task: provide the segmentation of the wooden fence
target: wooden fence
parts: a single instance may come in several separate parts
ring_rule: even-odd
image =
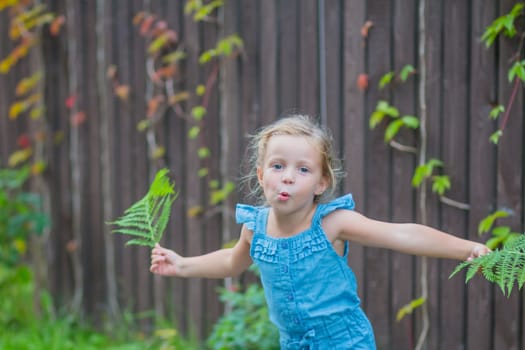
[[[64,140],[51,146],[45,176],[48,187],[53,226],[45,240],[47,286],[62,305],[80,300],[83,311],[95,317],[126,307],[136,312],[151,310],[174,320],[183,332],[193,327],[203,339],[223,310],[215,292],[223,281],[160,279],[149,273],[149,249],[124,247],[125,238],[111,235],[105,222],[121,214],[126,207],[143,196],[159,163],[150,159],[147,138],[135,126],[145,118],[151,84],[146,72],[146,41],[131,22],[136,12],[148,11],[165,20],[180,36],[187,54],[182,84],[189,88],[204,82],[211,68],[195,64],[197,56],[227,34],[238,33],[244,42],[243,54],[222,65],[199,138],[187,137],[191,124],[169,109],[155,132],[156,141],[167,149],[162,160],[170,170],[181,196],[175,203],[169,229],[163,243],[187,256],[211,251],[237,236],[239,228],[233,221],[233,207],[243,194],[235,192],[219,206],[209,206],[209,179],[216,179],[222,184],[238,180],[247,134],[291,109],[315,115],[334,131],[337,150],[344,159],[347,175],[340,192],[353,192],[358,210],[371,217],[398,222],[422,220],[417,193],[410,184],[418,156],[393,149],[383,142],[383,128],[371,131],[367,123],[379,100],[387,100],[403,114],[421,116],[423,97],[427,116],[426,156],[444,161],[443,172],[450,176],[452,185],[446,196],[470,206],[466,211],[444,204],[429,190],[427,196],[428,224],[463,237],[484,241],[489,237],[476,234],[479,220],[501,207],[514,213],[500,223],[523,233],[525,216],[523,90],[520,85],[504,132],[498,147],[488,141],[498,124],[487,117],[495,104],[508,104],[514,86],[506,79],[511,57],[518,48],[517,40],[500,39],[488,50],[480,40],[485,28],[497,17],[510,11],[516,0],[425,1],[423,18],[419,13],[423,0],[281,0],[228,0],[218,15],[220,24],[196,23],[184,14],[184,2],[175,0],[91,1],[48,0],[49,9],[66,16],[66,26],[58,38],[44,34],[42,49],[46,77],[45,84],[46,118],[52,133],[63,132]],[[523,349],[525,345],[525,313],[523,293],[515,292],[508,298],[480,277],[466,285],[461,277],[447,278],[457,262],[429,259],[428,270],[430,326],[427,349]],[[424,322],[417,312],[396,323],[396,311],[420,295],[421,259],[393,252],[352,245],[349,261],[357,276],[364,307],[374,326],[379,349],[412,349]],[[17,140],[32,124],[26,115],[10,121],[7,116],[17,81],[32,69],[27,59],[6,75],[0,75],[0,167],[6,167],[8,157],[17,147]],[[378,89],[379,79],[389,71],[398,71],[410,63],[417,72],[404,83],[394,82],[389,88]],[[131,86],[129,101],[119,101],[105,72],[111,64],[117,66],[119,82]],[[0,59],[14,47],[7,35],[8,18],[6,11],[0,12]],[[395,141],[408,145],[422,145],[417,132],[402,131]],[[213,156],[203,161],[195,155],[204,142]],[[366,91],[357,85],[360,74],[366,74],[370,82]],[[84,111],[85,123],[71,123],[71,114]],[[210,172],[206,178],[196,176],[205,162]],[[64,105],[69,96],[77,97],[72,109]],[[198,206],[205,208],[201,215],[187,216]]]

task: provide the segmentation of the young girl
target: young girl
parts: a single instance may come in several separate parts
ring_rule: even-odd
[[[307,116],[295,115],[279,120],[264,128],[252,139],[253,163],[251,178],[256,180],[252,192],[264,201],[260,206],[238,205],[236,211],[237,221],[242,224],[240,238],[233,248],[221,249],[201,256],[183,257],[158,245],[152,251],[150,271],[159,275],[188,277],[222,278],[239,275],[253,263],[259,267],[272,322],[279,328],[281,349],[376,349],[372,327],[360,306],[354,274],[347,264],[348,242],[353,241],[369,246],[393,249],[404,253],[461,260],[473,258],[490,252],[486,246],[456,237],[423,225],[388,223],[370,219],[354,211],[354,202],[350,194],[329,201],[342,174],[333,154],[329,132]]]

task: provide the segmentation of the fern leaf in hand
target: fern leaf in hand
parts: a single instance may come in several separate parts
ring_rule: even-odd
[[[471,279],[479,272],[489,281],[498,285],[504,294],[509,297],[515,284],[521,289],[525,283],[525,235],[521,235],[505,244],[502,250],[497,250],[489,254],[478,257],[472,260],[463,262],[457,266],[450,276],[450,278],[463,269],[468,267],[466,275],[466,283]]]
[[[138,245],[154,247],[160,241],[168,223],[171,210],[171,206],[177,195],[171,182],[167,175],[168,169],[161,169],[157,173],[146,195],[125,211],[123,216],[110,223],[118,227],[111,232],[134,236],[134,238],[126,242],[126,245]]]

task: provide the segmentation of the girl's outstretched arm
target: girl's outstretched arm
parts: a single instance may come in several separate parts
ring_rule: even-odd
[[[326,229],[336,232],[337,237],[344,240],[356,241],[364,245],[390,249],[409,254],[424,256],[462,260],[468,260],[486,254],[491,251],[486,246],[480,243],[463,239],[424,225],[410,223],[404,224],[391,223],[370,219],[356,212],[347,210],[338,210],[326,218]]]
[[[240,239],[233,248],[220,249],[204,255],[189,257],[184,257],[171,250],[164,248],[159,245],[155,246],[152,250],[150,271],[156,274],[167,276],[188,277],[217,278],[222,278],[236,276],[240,274],[250,266],[252,262],[249,253],[250,241],[247,239],[251,232],[243,226]]]

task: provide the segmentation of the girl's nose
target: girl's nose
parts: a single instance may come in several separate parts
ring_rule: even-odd
[[[290,170],[287,170],[283,173],[282,177],[282,181],[286,183],[293,183],[295,180],[295,176],[294,172]]]

